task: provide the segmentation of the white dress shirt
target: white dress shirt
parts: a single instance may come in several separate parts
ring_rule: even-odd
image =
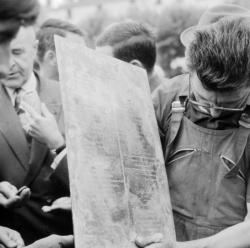
[[[23,101],[30,105],[31,107],[39,113],[41,113],[40,104],[40,100],[36,88],[37,90],[37,81],[35,76],[33,72],[28,81],[23,85],[20,88],[17,94],[17,89],[9,88],[10,87],[5,87],[8,94],[10,98],[12,105],[15,107],[16,98],[19,97],[20,103]],[[18,114],[23,128],[27,134],[29,129],[30,119],[30,117],[28,113],[24,111],[25,112]]]

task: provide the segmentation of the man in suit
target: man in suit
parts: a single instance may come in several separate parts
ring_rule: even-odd
[[[25,26],[33,24],[39,12],[39,6],[37,0],[22,0],[24,1],[16,0],[0,0],[0,58],[0,79],[5,77],[9,67],[9,59],[10,55],[9,50],[10,46],[10,42],[15,36],[18,30],[21,25],[25,25]],[[23,241],[19,233],[11,229],[4,227],[0,226],[0,244],[8,248],[23,247]],[[14,197],[7,201],[2,193],[0,193],[0,200],[3,204],[3,206],[7,206],[15,203],[19,203],[26,200],[28,191],[22,193],[22,195]]]
[[[154,70],[156,59],[156,49],[155,38],[153,33],[151,29],[144,24],[132,21],[127,21],[123,22],[117,23],[112,24],[105,29],[97,38],[96,43],[96,50],[100,52],[113,57],[140,67],[146,70],[148,77],[149,84],[151,93],[164,81],[164,78],[161,78],[159,74]]]
[[[52,18],[45,21],[41,26],[36,34],[36,37],[38,41],[37,52],[37,77],[39,82],[38,85],[38,91],[41,101],[45,102],[49,110],[56,118],[59,128],[60,132],[64,135],[64,126],[60,87],[56,54],[55,48],[54,35],[56,35],[64,38],[68,38],[76,40],[85,44],[85,36],[83,32],[76,26],[66,21]]]
[[[2,201],[0,198],[0,204],[2,208],[0,212],[0,224],[20,232],[26,244],[30,244],[38,239],[42,238],[54,233],[62,235],[72,233],[72,222],[70,213],[55,212],[51,213],[44,213],[41,208],[58,198],[69,194],[69,189],[61,189],[56,176],[57,172],[50,167],[55,156],[51,150],[55,147],[48,147],[34,139],[29,135],[29,120],[28,115],[21,107],[22,103],[31,104],[38,112],[42,113],[44,107],[41,103],[37,91],[39,84],[32,70],[32,67],[36,52],[36,43],[33,27],[21,27],[16,37],[11,43],[10,69],[7,77],[1,80],[0,93],[0,115],[3,117],[0,121],[0,192],[2,192]],[[24,185],[29,186],[18,193],[18,189]],[[27,202],[28,197],[31,191],[30,199]],[[20,201],[19,195],[22,196]]]
[[[85,39],[86,37],[84,33],[76,26],[67,21],[53,18],[52,18],[45,21],[41,26],[38,31],[36,35],[38,41],[37,60],[39,67],[39,74],[44,78],[48,78],[59,82],[59,77],[55,45],[54,39],[54,35],[56,35],[65,38],[69,38],[80,42],[85,45],[86,43]]]

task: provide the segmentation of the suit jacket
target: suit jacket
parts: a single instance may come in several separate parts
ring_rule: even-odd
[[[49,79],[45,79],[39,76],[39,74],[35,72],[35,73],[37,80],[37,91],[40,98],[41,102],[44,102],[49,110],[55,117],[57,121],[59,128],[59,129],[63,135],[65,135],[64,124],[64,118],[62,104],[60,88],[60,85],[58,81],[53,80]]]
[[[72,226],[72,219],[70,213],[61,212],[43,213],[40,207],[48,205],[56,199],[60,197],[69,195],[69,190],[67,187],[61,188],[61,184],[58,183],[57,176],[51,176],[57,173],[51,169],[50,166],[54,158],[53,155],[47,147],[33,139],[30,149],[28,144],[18,116],[13,107],[5,89],[0,85],[0,181],[7,181],[19,188],[24,185],[30,187],[32,193],[30,199],[27,204],[19,208],[12,210],[1,209],[0,214],[0,225],[6,226],[20,232],[26,244],[30,244],[36,240],[54,233],[63,235],[73,233]]]
[[[60,86],[59,82],[54,80],[48,79],[45,80],[44,78],[40,77],[38,72],[35,72],[35,73],[37,80],[37,91],[40,98],[41,102],[45,103],[48,109],[54,116],[57,121],[59,129],[63,136],[65,137],[65,133],[64,118],[62,103],[61,96]],[[69,180],[68,169],[67,158],[65,157],[61,162],[59,166],[56,168],[55,173],[51,174],[51,178],[57,180],[57,183],[62,189],[67,190],[69,189]]]

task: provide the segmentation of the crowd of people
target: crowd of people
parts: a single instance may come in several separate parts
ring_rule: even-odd
[[[126,21],[108,26],[96,40],[96,50],[100,52],[140,67],[146,69],[150,89],[160,134],[168,179],[178,248],[239,248],[250,247],[250,223],[246,217],[250,207],[250,186],[248,182],[250,175],[250,79],[250,10],[236,5],[223,4],[214,7],[204,12],[197,25],[182,32],[180,38],[186,50],[185,54],[188,72],[171,79],[165,79],[156,72],[156,46],[154,32],[146,25],[132,21]],[[64,121],[54,39],[54,35],[74,39],[87,46],[85,33],[76,26],[66,21],[55,19],[47,19],[36,32],[35,23],[39,13],[39,5],[37,0],[0,0],[0,209],[0,245],[9,248],[18,248],[26,246],[30,248],[46,248],[73,247],[73,226],[72,222]],[[135,247],[158,248],[168,248],[168,243],[164,234],[157,233],[147,237],[137,236],[133,242]]]

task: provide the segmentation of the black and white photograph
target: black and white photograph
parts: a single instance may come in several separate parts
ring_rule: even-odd
[[[246,0],[0,0],[0,248],[250,248],[250,1]]]

